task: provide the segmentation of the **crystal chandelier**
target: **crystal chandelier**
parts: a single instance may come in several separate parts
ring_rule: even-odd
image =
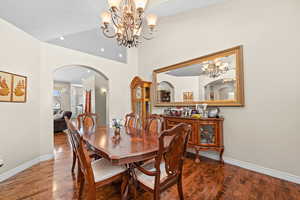
[[[229,71],[229,64],[226,62],[222,62],[221,60],[217,59],[209,61],[205,62],[204,63],[202,69],[205,74],[206,74],[211,78],[216,78],[220,76],[222,74],[227,73],[225,72]]]
[[[147,15],[147,19],[148,31],[143,31],[144,35],[142,37],[142,31],[144,22],[145,14],[144,12],[147,4],[147,0],[108,0],[109,7],[110,7],[108,11],[102,13],[101,15],[103,23],[101,27],[105,36],[109,38],[115,38],[120,46],[130,47],[137,47],[140,42],[140,39],[143,38],[148,40],[152,39],[157,20],[157,16],[152,14]]]

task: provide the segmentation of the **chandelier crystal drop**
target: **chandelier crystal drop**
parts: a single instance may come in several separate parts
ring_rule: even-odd
[[[227,62],[223,62],[220,60],[217,59],[215,60],[208,61],[204,63],[202,68],[203,72],[209,76],[211,78],[216,78],[220,76],[221,74],[225,74],[228,70],[229,72],[229,64]]]
[[[152,14],[146,15],[147,25],[147,30],[143,30],[144,23],[145,19],[145,9],[147,5],[147,0],[108,0],[109,10],[102,13],[101,15],[102,21],[102,25],[101,27],[104,35],[109,38],[115,38],[120,46],[130,47],[137,47],[140,42],[142,38],[150,40],[154,37],[154,33],[157,22],[157,16]]]

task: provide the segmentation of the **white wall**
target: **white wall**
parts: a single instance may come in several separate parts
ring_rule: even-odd
[[[128,51],[128,60],[127,64],[122,63],[90,55],[73,50],[67,49],[38,41],[0,18],[0,70],[7,71],[23,75],[28,76],[28,97],[27,103],[0,103],[1,114],[0,119],[1,124],[0,157],[4,158],[4,166],[0,168],[0,179],[8,176],[29,165],[38,161],[37,156],[53,154],[53,121],[52,106],[53,74],[56,69],[63,66],[76,65],[88,66],[105,74],[109,80],[109,86],[110,90],[109,97],[109,113],[110,119],[115,118],[123,118],[126,113],[130,112],[130,82],[137,73],[137,49]]]
[[[186,77],[184,76],[175,76],[164,73],[161,73],[157,75],[157,82],[161,82],[164,81],[168,82],[172,84],[174,88],[174,98],[176,102],[183,102],[183,93],[186,92],[193,92],[193,96],[194,100],[199,100],[199,90],[200,92],[199,85],[199,77],[195,76]]]
[[[244,65],[246,106],[241,108],[222,108],[222,113],[225,118],[224,130],[225,140],[225,156],[232,158],[300,176],[300,150],[299,146],[300,136],[299,132],[300,128],[300,94],[299,90],[300,82],[300,61],[299,57],[300,49],[300,28],[299,24],[300,14],[300,0],[227,0],[227,2],[160,20],[158,37],[146,42],[139,52],[139,75],[146,79],[151,80],[151,72],[155,69],[205,55],[239,45],[244,45]]]
[[[109,90],[108,82],[104,77],[97,75],[95,77],[95,100],[96,98],[95,104],[96,112],[98,115],[98,119],[97,123],[101,125],[104,125],[109,124],[110,121],[108,121],[108,112],[109,108],[107,103],[107,93]],[[104,92],[103,89],[107,91],[107,92]]]
[[[76,118],[79,114],[83,113],[84,110],[83,106],[84,96],[84,91],[81,85],[73,84],[71,84],[71,106],[72,118]],[[77,107],[78,105],[82,105],[82,109],[78,109]]]
[[[40,88],[39,68],[40,56],[40,43],[35,39],[0,18],[0,31],[1,35],[0,40],[0,70],[27,76],[28,78],[28,86],[27,90],[28,94],[26,103],[6,103],[0,102],[0,137],[0,155],[4,160],[4,166],[0,168],[0,174],[21,164],[29,160],[31,160],[39,156],[39,127],[40,119],[39,115],[40,95],[39,87]]]
[[[51,109],[52,102],[50,97],[52,94],[51,89],[53,86],[53,71],[61,66],[76,65],[88,66],[103,73],[109,80],[109,122],[114,118],[123,118],[126,113],[130,112],[130,83],[132,79],[137,73],[137,49],[132,49],[128,51],[128,60],[127,64],[122,63],[86,54],[77,51],[64,48],[45,43],[41,43],[41,74],[40,72],[41,80],[40,84],[41,90],[41,121],[40,125],[41,133],[40,148],[41,154],[49,154],[52,150],[53,143],[49,142],[53,140],[53,126],[48,122],[52,120]]]

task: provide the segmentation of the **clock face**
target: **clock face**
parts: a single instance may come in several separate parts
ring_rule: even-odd
[[[142,91],[141,87],[137,87],[136,90],[136,97],[137,99],[141,99],[142,97]]]

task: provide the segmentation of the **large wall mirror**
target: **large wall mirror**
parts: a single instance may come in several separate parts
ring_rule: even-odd
[[[154,90],[153,98],[155,106],[187,106],[202,103],[206,103],[212,106],[244,106],[243,66],[243,61],[242,46],[232,48],[222,51],[198,58],[163,68],[157,69],[153,72],[153,84]]]

